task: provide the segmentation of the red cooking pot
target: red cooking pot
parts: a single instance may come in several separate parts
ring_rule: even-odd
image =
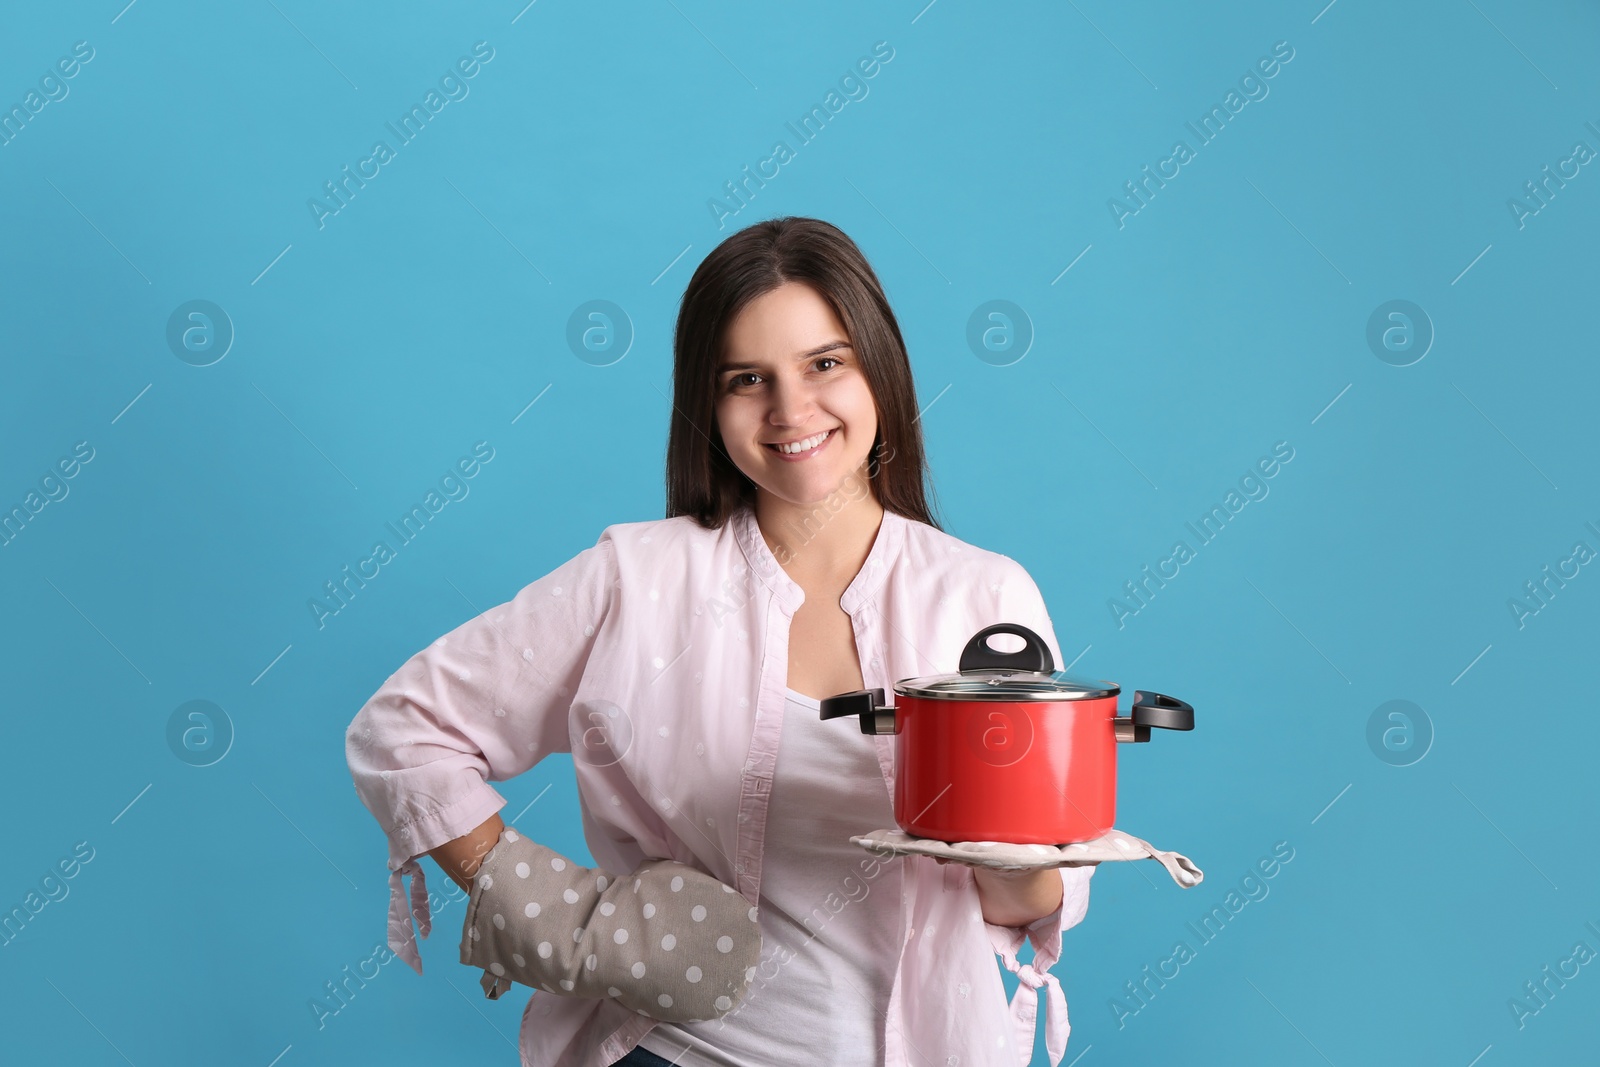
[[[821,719],[858,714],[863,734],[895,734],[894,816],[900,828],[910,835],[940,840],[1062,844],[1099,838],[1114,826],[1117,743],[1149,741],[1151,727],[1193,730],[1193,707],[1160,693],[1136,691],[1128,717],[1117,716],[1117,683],[1077,680],[1055,671],[1053,657],[1044,642],[1025,626],[1003,623],[981,629],[963,649],[958,673],[901,680],[893,686],[899,703],[885,706],[882,688],[840,694],[821,700]],[[997,651],[987,643],[995,633],[1020,636],[1025,647],[1012,653]]]

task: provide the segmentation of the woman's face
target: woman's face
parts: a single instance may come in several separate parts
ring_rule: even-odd
[[[752,301],[726,327],[722,362],[717,373],[715,411],[723,442],[733,463],[763,491],[798,506],[822,501],[851,479],[866,480],[862,474],[878,428],[874,400],[846,331],[828,303],[809,285],[790,281]],[[784,455],[774,446],[800,443],[810,447],[798,454]]]

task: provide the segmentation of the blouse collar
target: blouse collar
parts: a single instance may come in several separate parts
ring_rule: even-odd
[[[772,591],[787,615],[792,615],[805,600],[804,592],[777,560],[762,535],[751,504],[745,503],[729,517],[733,531],[753,570]],[[905,537],[905,529],[909,519],[885,508],[880,526],[868,555],[859,571],[841,596],[840,607],[853,616],[859,607],[873,596],[886,576],[892,561],[898,557]]]

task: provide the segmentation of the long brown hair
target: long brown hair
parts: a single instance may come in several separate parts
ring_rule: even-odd
[[[698,265],[682,297],[675,330],[673,411],[670,422],[666,475],[667,518],[688,514],[706,529],[719,528],[739,506],[755,503],[755,485],[728,457],[715,416],[716,384],[725,328],[750,301],[791,281],[809,285],[827,301],[845,328],[878,410],[877,431],[866,467],[875,498],[885,509],[940,529],[930,510],[925,492],[931,493],[910,363],[900,329],[875,273],[855,243],[837,227],[812,217],[782,217],[757,223],[727,237]]]

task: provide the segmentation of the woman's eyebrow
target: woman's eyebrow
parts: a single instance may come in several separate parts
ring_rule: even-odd
[[[805,352],[798,354],[795,358],[795,362],[801,362],[828,352],[840,349],[847,349],[851,347],[848,341],[837,340],[824,344]],[[719,372],[728,370],[758,368],[760,364],[748,362],[725,362],[718,367]]]

